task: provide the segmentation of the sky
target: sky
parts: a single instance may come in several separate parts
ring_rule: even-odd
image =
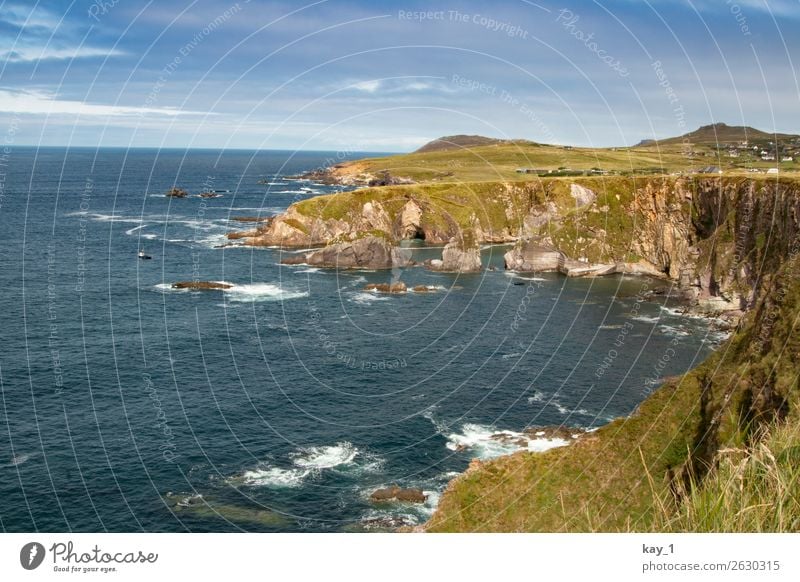
[[[635,144],[641,140],[675,136],[716,121],[785,133],[800,133],[800,81],[800,0],[586,0],[477,2],[318,0],[310,2],[171,0],[0,1],[0,141],[7,145],[279,149],[406,152],[442,135],[471,134],[593,147]]]

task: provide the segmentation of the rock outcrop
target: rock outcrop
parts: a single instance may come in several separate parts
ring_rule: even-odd
[[[395,246],[385,238],[374,236],[368,236],[357,240],[332,244],[321,249],[283,259],[282,264],[306,264],[319,267],[346,269],[388,269],[409,266],[411,262],[411,255],[409,251]]]
[[[524,272],[548,272],[557,271],[566,258],[564,254],[552,246],[535,240],[530,240],[526,241],[522,241],[504,255],[505,269]]]
[[[461,273],[479,272],[482,266],[480,254],[480,248],[474,236],[464,237],[453,237],[443,249],[441,261],[430,261],[428,265],[432,270]]]

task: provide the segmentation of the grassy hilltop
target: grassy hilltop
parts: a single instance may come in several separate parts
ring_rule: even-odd
[[[779,167],[783,172],[800,170],[800,159],[796,164],[794,152],[800,153],[800,136],[781,134],[774,135],[750,128],[717,124],[704,127],[680,137],[629,147],[605,148],[588,148],[542,144],[524,140],[498,140],[476,136],[451,136],[433,141],[413,153],[345,163],[334,169],[335,175],[350,177],[366,174],[377,176],[387,171],[394,176],[409,178],[418,182],[477,182],[511,180],[536,180],[539,173],[520,174],[516,170],[522,168],[566,173],[592,170],[622,175],[688,172],[714,166],[733,173]],[[778,156],[773,162],[760,159],[762,150]],[[792,157],[794,161],[780,162],[784,157]],[[730,157],[734,149],[737,157]]]

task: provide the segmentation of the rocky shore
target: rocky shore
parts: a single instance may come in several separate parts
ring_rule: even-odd
[[[751,231],[767,219],[759,209],[763,200],[785,197],[799,188],[794,182],[776,183],[765,179],[708,177],[655,177],[637,180],[621,178],[548,179],[526,183],[432,184],[375,187],[309,199],[293,204],[283,213],[255,223],[254,229],[229,233],[228,237],[244,245],[288,248],[319,248],[283,260],[288,264],[306,263],[313,266],[333,268],[387,269],[414,266],[409,251],[400,246],[405,239],[444,245],[441,259],[430,259],[420,265],[435,271],[466,273],[481,271],[480,244],[513,243],[514,247],[505,254],[505,269],[522,273],[558,272],[568,277],[593,277],[617,274],[640,275],[662,279],[678,288],[683,299],[705,315],[741,314],[752,304],[751,281],[759,266],[749,261],[734,267],[734,260],[743,241],[737,234]]]

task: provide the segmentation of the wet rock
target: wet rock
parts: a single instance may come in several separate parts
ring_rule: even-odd
[[[522,272],[538,272],[557,271],[566,259],[565,255],[555,248],[543,242],[534,240],[521,241],[511,250],[504,255],[505,269]]]
[[[442,254],[442,258],[440,262],[433,260],[428,263],[429,268],[439,271],[463,273],[476,272],[480,271],[482,267],[480,255],[480,248],[476,240],[473,236],[453,237],[444,248]]]
[[[190,194],[186,190],[176,187],[172,187],[165,195],[166,197],[179,198],[185,198]]]
[[[182,281],[171,284],[172,289],[208,290],[223,290],[232,288],[233,285],[225,283],[210,281]]]
[[[542,427],[532,427],[524,430],[523,432],[529,439],[556,439],[569,440],[577,438],[587,433],[585,429],[581,428],[560,426],[546,426]]]
[[[385,238],[376,236],[369,236],[353,241],[333,244],[318,250],[298,256],[304,256],[303,262],[313,266],[346,269],[388,269],[409,266],[411,262],[411,255],[410,251],[396,247]],[[281,263],[288,264],[288,259],[284,259]],[[296,260],[293,256],[292,260]]]
[[[397,501],[415,503],[424,503],[427,497],[421,489],[411,488],[401,488],[397,486],[379,489],[372,493],[370,497],[370,501],[377,502]]]
[[[392,283],[378,283],[380,284],[373,283],[369,284],[364,287],[364,291],[375,291],[383,293],[401,294],[407,292],[407,285],[401,281],[397,281]]]

